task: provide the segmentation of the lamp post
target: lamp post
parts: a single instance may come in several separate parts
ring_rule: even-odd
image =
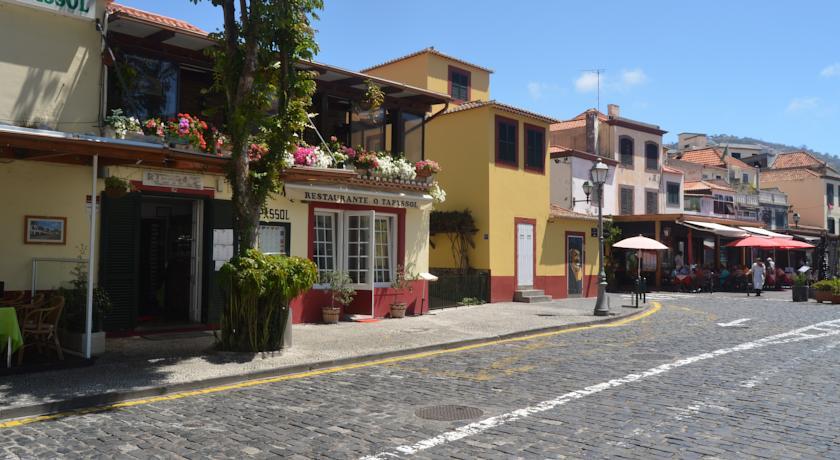
[[[797,229],[800,221],[800,216],[798,212],[794,212],[792,216],[795,224],[795,226]]]
[[[605,301],[607,283],[604,268],[604,251],[603,218],[602,214],[603,198],[603,187],[607,179],[609,168],[599,159],[590,171],[590,178],[597,190],[598,210],[598,229],[599,251],[598,255],[599,259],[599,277],[598,290],[596,302],[594,309],[594,316],[605,316],[609,314],[609,308]]]

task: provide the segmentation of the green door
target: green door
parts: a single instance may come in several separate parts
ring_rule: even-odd
[[[132,193],[120,198],[111,198],[103,194],[101,210],[99,284],[108,294],[112,303],[111,311],[104,316],[104,330],[109,331],[130,330],[135,327],[138,307],[139,272],[138,265],[140,241],[140,193]]]

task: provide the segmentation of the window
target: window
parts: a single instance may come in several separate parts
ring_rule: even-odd
[[[827,220],[827,233],[831,235],[835,235],[835,219],[830,217]]]
[[[787,228],[787,215],[786,211],[780,210],[776,210],[775,215],[774,228],[778,229],[782,229]]]
[[[178,111],[177,104],[178,92],[179,68],[174,62],[130,54],[125,54],[117,63],[109,78],[109,109],[122,108],[126,115],[134,116],[141,119],[156,117],[165,118],[175,116]]]
[[[405,158],[412,162],[420,161],[423,157],[424,127],[424,117],[410,112],[400,111],[401,126],[401,130],[400,134],[401,140],[397,145],[402,144],[402,148],[397,147],[396,151],[404,153]]]
[[[350,120],[351,134],[351,145],[355,147],[360,146],[369,151],[381,151],[386,149],[385,140],[385,136],[386,114],[384,108],[380,107],[374,110],[366,110],[356,105],[354,105]]]
[[[684,210],[688,211],[701,212],[701,197],[695,196],[684,196]]]
[[[830,207],[834,205],[834,185],[830,183],[829,183],[827,184],[826,185],[826,191],[827,203]]]
[[[372,275],[374,283],[387,285],[393,281],[396,255],[396,216],[376,213],[372,227],[370,214],[366,212],[318,211],[315,215],[315,229],[313,258],[318,268],[319,274],[336,270],[347,272],[354,284],[369,285]]]
[[[471,73],[465,70],[450,66],[449,69],[449,93],[451,97],[457,101],[469,101],[470,99]]]
[[[736,159],[740,159],[742,155],[738,152],[732,152],[731,155],[731,157]]]
[[[734,202],[734,197],[715,194],[714,197],[714,213],[718,214],[731,215],[735,215]]]
[[[764,209],[761,214],[762,220],[763,223],[769,227],[772,226],[773,216],[773,211],[768,209]],[[779,213],[777,211],[777,219]]]
[[[659,166],[659,146],[655,143],[651,142],[647,142],[645,145],[645,168],[648,170],[658,170]]]
[[[536,126],[524,124],[525,140],[525,168],[534,171],[544,172],[545,162],[545,129]]]
[[[619,139],[619,158],[621,166],[633,166],[633,160],[634,144],[633,139],[627,136],[621,136]]]
[[[313,258],[320,274],[336,270],[336,215],[333,213],[316,213],[315,218],[315,233],[313,243],[314,247]]]
[[[743,173],[742,176],[742,183],[747,184],[751,183],[750,182],[749,174],[745,173]]]
[[[634,212],[634,189],[631,187],[620,187],[620,215],[632,215]]]
[[[645,190],[645,213],[650,215],[658,213],[658,198],[659,196],[657,191],[649,190]]]
[[[507,118],[496,116],[496,162],[502,164],[518,167],[517,138],[518,122]]]
[[[289,234],[290,224],[286,223],[261,223],[258,227],[257,238],[259,251],[266,254],[285,255],[289,255]]]
[[[678,207],[680,202],[680,184],[676,182],[667,182],[666,184],[667,206],[674,206]]]

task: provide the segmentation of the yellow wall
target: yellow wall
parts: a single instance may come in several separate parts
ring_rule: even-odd
[[[540,121],[503,111],[491,110],[489,114],[488,125],[485,134],[492,147],[485,152],[485,160],[495,165],[495,115],[518,120],[518,157],[519,168],[515,170],[499,166],[491,167],[489,177],[490,218],[492,231],[490,235],[491,270],[494,276],[514,276],[515,244],[516,240],[514,218],[536,219],[537,251],[535,255],[537,264],[536,276],[556,275],[558,260],[546,252],[550,244],[545,238],[549,212],[550,192],[548,165],[545,163],[545,175],[524,170],[525,154],[525,142],[524,123],[544,128],[546,132],[546,145],[548,142],[549,124]],[[547,145],[545,158],[547,162]]]
[[[791,206],[791,211],[799,213],[800,217],[800,224],[805,225],[826,228],[827,224],[826,186],[822,178],[810,175],[809,179],[789,180],[781,180],[777,181],[760,178],[762,188],[778,187],[783,192],[788,195],[788,202]]]
[[[480,108],[437,117],[426,125],[425,153],[427,157],[439,162],[443,171],[436,176],[438,181],[447,194],[445,202],[436,206],[436,210],[446,211],[470,209],[479,231],[474,235],[475,249],[470,250],[470,260],[472,268],[489,269],[489,241],[482,238],[485,233],[490,234],[489,207],[487,192],[489,185],[488,177],[489,165],[486,154],[492,146],[492,140],[488,133],[490,125],[490,108]],[[438,235],[432,238],[436,248],[430,250],[429,263],[430,267],[447,268],[455,268],[458,264],[453,259],[450,243],[447,235]]]
[[[79,256],[79,246],[83,244],[89,248],[89,216],[85,206],[85,197],[90,194],[91,182],[91,168],[42,162],[0,160],[0,197],[3,197],[2,214],[0,221],[0,280],[4,281],[6,290],[28,290],[31,286],[31,262],[33,257],[66,258],[75,258]],[[26,215],[58,217],[66,217],[66,245],[40,244],[24,244],[24,219]],[[44,264],[45,270],[39,278],[49,284],[54,283],[44,278],[57,277],[53,271],[63,266],[65,276],[70,267],[66,265]],[[47,286],[39,282],[40,288],[50,288],[59,286]]]
[[[0,50],[0,123],[41,127],[63,131],[97,133],[101,81],[100,37],[92,21],[68,17],[22,6],[0,3],[0,43],[4,44]],[[105,3],[100,0],[97,4],[97,15],[103,11]]]
[[[484,70],[430,53],[423,53],[418,55],[376,68],[367,72],[368,74],[408,84],[414,86],[445,94],[449,94],[448,82],[450,65],[471,72],[471,85],[470,100],[490,100],[490,73]]]

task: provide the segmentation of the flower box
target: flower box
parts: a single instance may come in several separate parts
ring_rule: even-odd
[[[827,302],[834,304],[840,303],[840,295],[833,294],[831,291],[825,291],[817,290],[815,293],[815,299],[818,303]]]

